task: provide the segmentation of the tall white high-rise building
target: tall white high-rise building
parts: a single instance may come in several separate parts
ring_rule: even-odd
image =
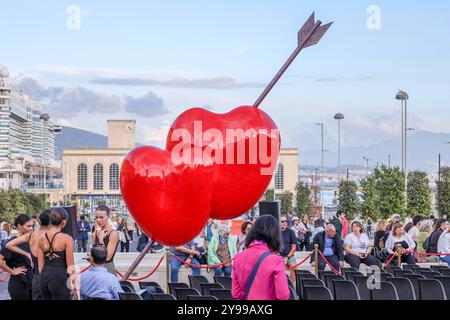
[[[61,127],[52,123],[44,112],[42,105],[23,94],[12,90],[9,72],[6,67],[0,66],[0,189],[21,188],[43,188],[43,182],[46,181],[46,188],[52,183],[52,168],[56,166],[55,155],[55,134],[61,131]],[[47,175],[44,180],[44,171]]]

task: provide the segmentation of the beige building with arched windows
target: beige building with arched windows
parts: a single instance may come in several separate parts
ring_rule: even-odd
[[[108,120],[108,148],[77,148],[65,149],[63,152],[63,168],[65,201],[76,201],[82,208],[86,202],[91,208],[96,206],[101,202],[105,202],[109,207],[117,208],[123,206],[119,183],[119,171],[122,161],[130,150],[135,147],[135,120]]]

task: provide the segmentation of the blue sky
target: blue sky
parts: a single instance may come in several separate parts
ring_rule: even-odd
[[[312,150],[319,142],[317,122],[325,122],[328,149],[336,149],[336,124],[332,116],[337,112],[344,112],[343,133],[343,146],[367,145],[400,135],[399,104],[394,98],[397,89],[406,90],[410,95],[409,110],[411,127],[436,132],[449,132],[450,114],[450,43],[448,35],[450,30],[450,3],[446,1],[425,2],[421,1],[350,0],[342,1],[321,0],[287,1],[193,1],[73,1],[2,1],[2,16],[6,17],[0,50],[0,63],[8,67],[16,83],[20,84],[24,77],[37,80],[41,90],[38,95],[60,123],[103,133],[106,129],[106,120],[112,118],[136,118],[138,127],[138,139],[145,143],[160,145],[170,124],[179,113],[190,107],[206,107],[215,112],[226,112],[237,106],[252,103],[296,46],[296,32],[313,10],[323,22],[334,21],[334,25],[318,45],[304,50],[261,106],[271,115],[280,128],[284,146]],[[81,9],[80,29],[70,30],[67,26],[67,7],[74,4]],[[371,4],[380,7],[381,22],[379,30],[368,30],[366,23],[369,16],[367,9]],[[105,81],[112,78],[119,81],[113,85]]]

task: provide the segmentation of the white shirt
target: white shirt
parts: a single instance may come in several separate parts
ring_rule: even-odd
[[[450,253],[450,234],[448,231],[444,231],[439,238],[438,242],[437,251],[440,253]],[[446,256],[442,256],[440,257],[444,257]]]
[[[344,240],[344,246],[348,245],[351,249],[359,254],[362,253],[366,253],[367,249],[367,248],[371,246],[368,236],[364,233],[361,234],[359,238],[353,233],[348,233],[350,234],[347,234]]]
[[[299,234],[299,230],[294,226],[293,225],[290,229],[294,231],[296,238],[298,238]]]
[[[400,238],[394,237],[392,233],[391,233],[386,241],[385,246],[389,253],[393,253],[394,248],[395,244],[399,242],[406,241],[411,248],[414,249],[415,247],[415,243],[408,234],[405,234],[401,237]]]
[[[420,231],[416,226],[414,226],[408,231],[408,235],[414,240],[417,240],[417,237]]]

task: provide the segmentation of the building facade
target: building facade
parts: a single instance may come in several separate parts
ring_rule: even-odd
[[[51,122],[48,114],[44,113],[42,105],[20,92],[12,90],[8,69],[0,66],[0,189],[8,189],[15,188],[24,190],[30,188],[43,188],[44,179],[47,187],[53,184],[53,173],[57,171],[58,163],[55,159],[55,135],[61,131],[61,127]]]
[[[296,185],[298,181],[299,163],[299,156],[297,148],[282,148],[279,153],[278,162],[273,176],[268,188],[270,189],[274,189],[275,195],[280,194],[286,191],[292,192],[295,196],[295,191]]]
[[[124,206],[120,190],[119,179],[120,168],[123,160],[130,150],[135,147],[135,120],[108,120],[108,144],[107,148],[72,148],[63,150],[63,165],[64,189],[65,201],[77,202],[80,207],[88,208],[92,209],[100,203],[104,203],[113,208],[123,208]]]

